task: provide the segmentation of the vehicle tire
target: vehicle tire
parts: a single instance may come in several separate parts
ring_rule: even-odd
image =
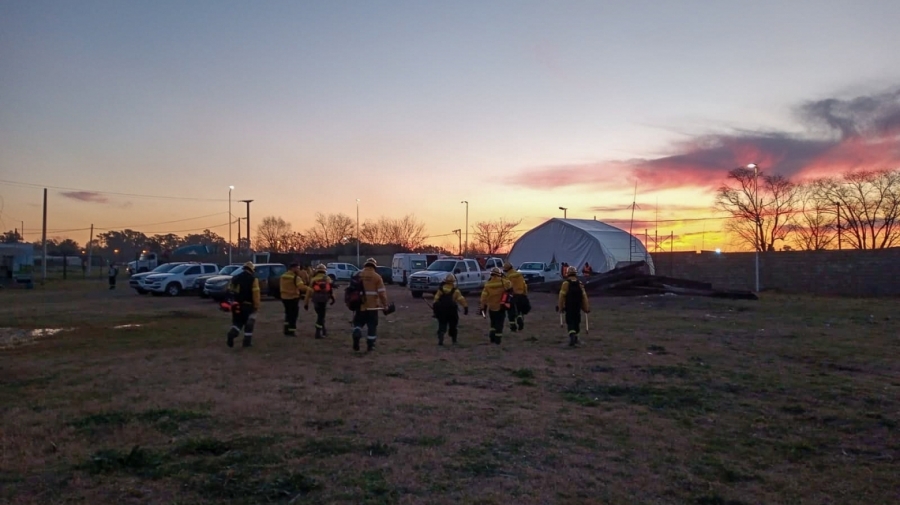
[[[149,292],[148,291],[141,289],[136,289],[137,294],[141,295],[145,295]]]
[[[170,296],[177,296],[182,293],[181,292],[182,290],[180,285],[176,283],[170,283],[166,288],[166,293]]]
[[[335,275],[333,274],[328,274],[328,277],[331,278],[332,282],[335,282],[337,280]]]
[[[418,298],[423,298],[423,292],[421,291],[411,291],[412,297],[415,298],[420,299]]]
[[[155,292],[150,292],[151,295],[155,297],[158,297],[163,295],[164,293],[157,292],[153,291]]]
[[[203,290],[200,290],[199,292],[199,296],[204,299],[209,298],[209,295],[203,292]]]
[[[140,267],[137,273],[144,273],[149,271],[148,268],[144,267]]]

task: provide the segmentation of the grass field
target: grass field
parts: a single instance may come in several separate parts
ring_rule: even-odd
[[[505,336],[502,347],[487,344],[485,321],[475,311],[463,319],[460,346],[437,348],[429,309],[398,288],[388,290],[399,311],[381,319],[377,351],[369,355],[350,350],[349,313],[338,303],[329,313],[329,339],[312,340],[312,312],[301,312],[302,336],[291,340],[280,335],[281,303],[265,301],[252,349],[225,347],[228,315],[196,297],[144,298],[123,287],[112,293],[99,281],[69,281],[30,290],[0,290],[0,370],[0,502],[14,504],[278,503],[677,504],[883,504],[900,502],[900,331],[896,300],[853,300],[767,295],[757,302],[674,297],[592,299],[591,329],[578,349],[569,349],[548,295],[535,295],[525,332]],[[62,332],[36,336],[8,328],[67,328]]]

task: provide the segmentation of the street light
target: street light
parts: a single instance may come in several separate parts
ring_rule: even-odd
[[[232,233],[233,221],[232,223],[233,218],[231,204],[231,195],[234,188],[234,186],[229,186],[229,233],[228,231],[229,236],[228,240],[229,244],[228,248],[229,250],[229,264],[233,263],[232,262]]]
[[[463,230],[457,229],[456,229],[452,231],[453,233],[457,234],[459,243],[458,246],[458,253],[461,257],[462,255],[462,244],[461,231]]]
[[[561,207],[560,205],[559,210],[564,210],[564,219],[567,219],[567,208],[565,207]]]
[[[360,199],[356,198],[356,213],[357,223],[356,230],[357,252],[357,263],[356,265],[359,269],[360,261],[360,237],[359,230],[360,232],[359,221],[359,205]]]
[[[468,201],[461,201],[462,204],[463,202],[466,206],[466,215],[465,238],[465,251],[464,256],[468,255],[468,233],[469,229],[468,225],[469,203]]]
[[[758,293],[760,289],[759,276],[759,250],[761,246],[762,239],[761,234],[761,226],[758,195],[758,165],[755,163],[749,163],[746,167],[754,170],[754,199],[753,206],[755,214],[756,226],[755,257],[755,291]]]

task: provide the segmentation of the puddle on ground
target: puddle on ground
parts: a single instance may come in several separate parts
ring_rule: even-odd
[[[36,343],[40,338],[48,337],[63,332],[75,330],[72,328],[40,328],[36,329],[14,328],[0,328],[0,349],[9,348],[32,344]]]
[[[143,326],[142,324],[124,324],[122,325],[114,326],[113,329],[128,329],[139,328]]]

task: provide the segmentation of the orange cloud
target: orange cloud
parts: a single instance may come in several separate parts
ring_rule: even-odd
[[[512,184],[538,189],[579,186],[601,189],[612,189],[635,183],[644,191],[679,188],[715,189],[723,182],[729,170],[755,161],[766,172],[801,178],[834,174],[863,168],[874,169],[900,167],[900,88],[894,91],[847,100],[829,99],[805,103],[798,108],[798,116],[807,130],[805,136],[783,132],[752,132],[744,131],[700,136],[686,142],[676,144],[671,155],[654,159],[617,160],[584,164],[550,166],[527,171]]]

